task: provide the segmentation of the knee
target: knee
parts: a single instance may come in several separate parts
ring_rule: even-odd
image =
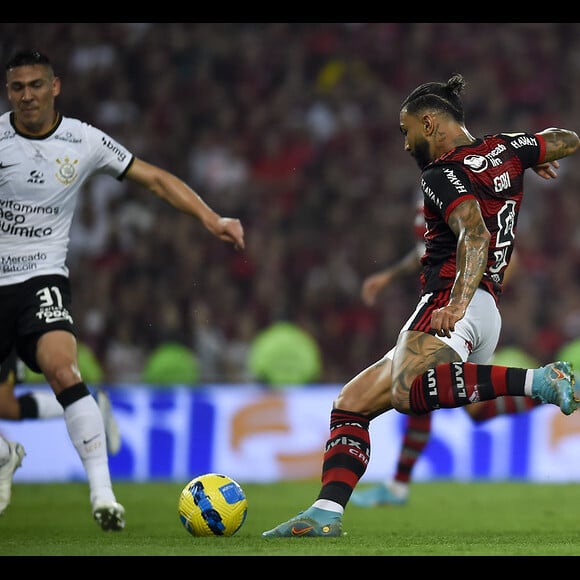
[[[407,390],[398,386],[393,388],[392,398],[392,402],[394,409],[401,413],[406,414],[410,414],[411,412],[409,394],[408,390]]]
[[[333,403],[334,407],[359,414],[371,419],[393,408],[391,402],[391,384],[390,367],[382,364],[377,364],[369,367],[350,381],[343,387]]]
[[[341,409],[347,411],[356,412],[360,412],[359,406],[357,405],[354,397],[350,396],[348,390],[343,389],[339,394],[333,401],[333,408]]]
[[[373,417],[377,410],[377,402],[365,392],[356,392],[356,390],[344,388],[339,394],[333,402],[333,408],[360,414],[367,417]]]
[[[82,380],[81,376],[77,369],[76,365],[65,365],[54,369],[53,372],[48,373],[45,377],[55,393],[58,394],[70,386],[81,382]]]

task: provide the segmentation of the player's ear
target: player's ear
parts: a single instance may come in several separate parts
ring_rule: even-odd
[[[422,118],[423,128],[424,133],[426,136],[430,136],[433,132],[434,128],[434,120],[433,116],[429,113],[425,113]]]
[[[61,82],[59,77],[54,77],[52,91],[53,97],[55,97],[59,95],[61,90]]]

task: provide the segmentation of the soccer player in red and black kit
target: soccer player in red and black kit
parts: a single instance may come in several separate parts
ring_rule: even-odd
[[[573,154],[580,146],[580,139],[574,131],[552,128],[536,133],[511,133],[475,138],[466,129],[461,95],[466,85],[461,74],[455,74],[446,82],[430,82],[419,86],[403,101],[400,111],[400,126],[406,150],[414,157],[422,172],[421,187],[424,198],[425,238],[426,250],[421,260],[421,294],[417,307],[401,330],[390,364],[383,358],[360,373],[345,385],[334,402],[330,418],[330,434],[325,447],[322,469],[322,484],[318,497],[310,507],[296,516],[263,533],[263,537],[329,537],[342,535],[342,515],[356,485],[365,472],[370,458],[369,421],[391,409],[410,415],[422,415],[440,408],[455,408],[507,395],[532,397],[559,407],[564,415],[571,415],[579,407],[574,395],[574,374],[570,364],[562,360],[536,369],[514,368],[487,364],[496,348],[501,326],[501,317],[498,308],[504,274],[512,254],[523,193],[524,171],[530,167],[543,177],[556,175],[557,160]]]
[[[404,505],[408,500],[412,473],[416,464],[429,443],[432,424],[432,413],[420,415],[408,415],[394,475],[386,481],[375,484],[364,489],[355,489],[351,496],[350,503],[362,507],[375,507],[381,505]],[[362,301],[368,306],[373,306],[380,292],[386,287],[401,277],[418,273],[421,265],[421,258],[425,252],[424,234],[426,230],[423,214],[423,197],[422,192],[417,205],[417,211],[414,226],[416,241],[415,247],[394,264],[369,275],[364,279],[361,290]],[[468,405],[463,407],[474,423],[485,422],[497,416],[526,412],[542,404],[542,400],[528,397],[516,397],[507,396]],[[509,268],[505,273],[503,284],[512,276],[517,262],[513,253]],[[386,364],[391,364],[393,350],[383,359]],[[530,366],[537,366],[530,356]]]

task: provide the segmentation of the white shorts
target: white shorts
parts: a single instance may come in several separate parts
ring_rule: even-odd
[[[434,337],[450,346],[460,357],[462,361],[483,364],[489,364],[498,344],[502,322],[501,315],[494,298],[490,293],[478,287],[467,309],[464,317],[457,322],[450,338],[437,336]],[[401,332],[411,329],[420,312],[424,312],[426,307],[433,294],[427,294],[422,297],[413,313],[402,328]],[[385,356],[391,361],[396,347],[392,347]]]

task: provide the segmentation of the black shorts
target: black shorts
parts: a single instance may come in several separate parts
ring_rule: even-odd
[[[69,279],[60,275],[48,275],[30,279],[22,283],[0,287],[0,361],[6,361],[14,347],[19,356],[29,368],[36,372],[41,372],[36,362],[35,354],[37,341],[40,336],[52,330],[65,330],[75,334],[74,323],[71,313],[71,292]]]

